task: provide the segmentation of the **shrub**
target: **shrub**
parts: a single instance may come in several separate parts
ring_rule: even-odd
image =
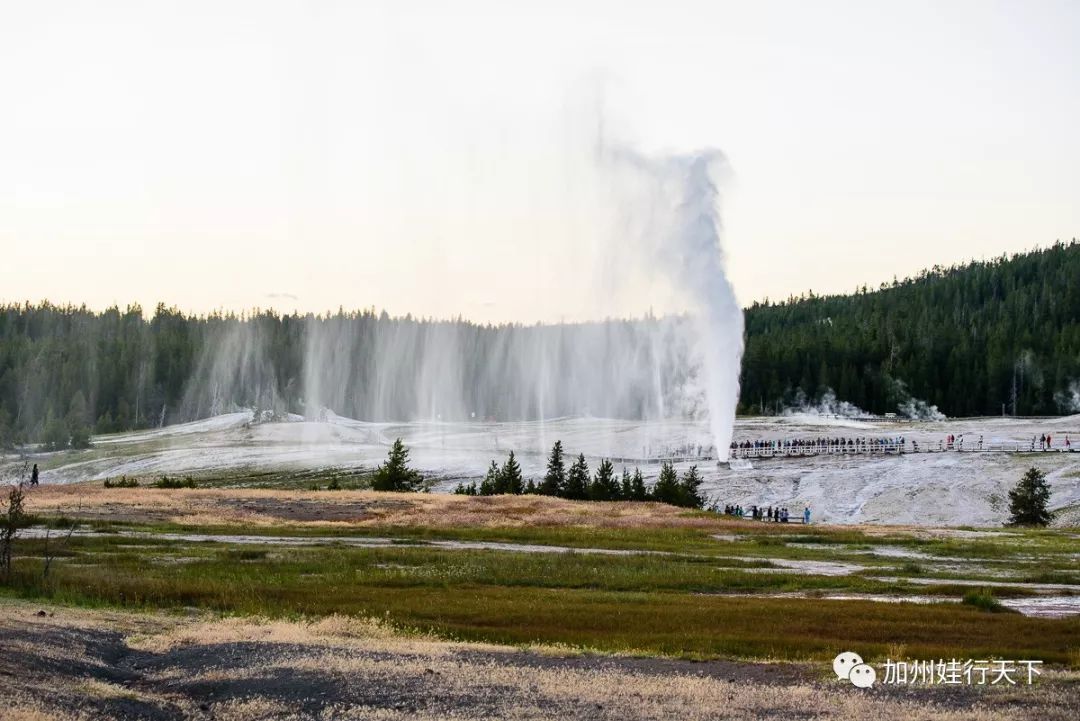
[[[104,488],[134,488],[139,486],[138,480],[134,478],[129,478],[123,476],[119,479],[114,481],[108,478],[104,482]]]
[[[981,610],[994,613],[1009,613],[1014,611],[1004,606],[993,596],[992,592],[986,589],[974,589],[965,593],[962,600],[962,604],[973,606]]]
[[[91,437],[89,427],[84,425],[78,425],[72,431],[70,441],[70,447],[73,449],[86,449],[91,447]]]
[[[173,478],[166,476],[162,476],[158,481],[154,483],[154,487],[158,488],[167,489],[196,488],[196,483],[190,475],[183,479]]]
[[[926,571],[923,567],[917,563],[909,560],[905,562],[900,566],[900,570],[909,575],[921,575]]]
[[[21,480],[10,486],[7,496],[6,501],[0,504],[0,546],[0,573],[5,581],[10,581],[12,572],[12,559],[14,542],[19,532],[27,523],[27,515],[24,508],[25,493],[24,488],[25,482]]]

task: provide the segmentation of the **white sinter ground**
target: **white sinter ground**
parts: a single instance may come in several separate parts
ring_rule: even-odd
[[[815,522],[998,526],[1007,518],[1007,493],[1027,468],[1035,465],[1046,472],[1052,489],[1051,507],[1065,510],[1062,520],[1076,524],[1080,507],[1080,416],[1038,419],[985,418],[938,421],[874,421],[799,415],[737,420],[735,441],[831,437],[903,437],[935,450],[948,433],[965,438],[965,452],[941,452],[884,456],[837,456],[752,460],[750,469],[735,470],[708,460],[696,462],[705,479],[703,490],[717,503],[788,507],[795,517],[809,504]],[[480,478],[493,458],[500,464],[513,449],[527,477],[539,478],[543,474],[548,450],[559,439],[569,459],[583,452],[593,469],[601,457],[614,457],[616,468],[639,466],[650,480],[660,471],[656,456],[695,454],[710,436],[706,424],[675,421],[647,422],[576,418],[523,423],[368,423],[328,414],[325,422],[309,422],[296,415],[283,422],[251,424],[251,412],[239,412],[166,428],[94,437],[90,450],[31,454],[28,459],[41,465],[43,483],[62,483],[111,477],[180,474],[208,475],[234,471],[372,468],[384,459],[390,442],[400,436],[410,448],[412,464],[440,481],[435,490],[450,491],[459,481]],[[1068,435],[1076,452],[994,453],[968,452],[982,435],[984,446],[1007,444],[1029,447],[1033,436],[1050,433],[1059,449]],[[2,458],[5,475],[23,461],[11,455]],[[693,463],[677,462],[680,472]]]

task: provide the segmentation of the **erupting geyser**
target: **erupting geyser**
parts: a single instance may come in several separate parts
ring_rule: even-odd
[[[720,460],[727,460],[738,398],[740,366],[743,347],[743,316],[732,286],[725,273],[717,188],[712,173],[727,165],[720,151],[707,150],[691,154],[650,158],[623,148],[602,149],[599,155],[602,164],[619,174],[629,173],[631,187],[637,187],[627,197],[628,202],[645,205],[648,216],[641,233],[634,235],[643,260],[653,271],[662,273],[690,312],[694,323],[688,328],[693,334],[688,343],[703,387],[712,437]]]
[[[716,153],[705,153],[685,159],[680,164],[685,175],[685,196],[679,211],[680,223],[677,229],[684,278],[691,296],[695,301],[703,359],[711,429],[720,458],[726,460],[732,436],[739,389],[740,366],[743,347],[743,316],[732,286],[725,273],[720,238],[721,227],[717,207],[717,190],[709,175],[709,165],[721,157]]]

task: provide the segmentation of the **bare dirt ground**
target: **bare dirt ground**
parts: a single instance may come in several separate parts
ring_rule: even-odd
[[[198,614],[187,617],[85,610],[8,601],[0,602],[0,716],[10,721],[45,721],[65,719],[210,719],[221,721],[376,719],[653,719],[820,718],[945,720],[950,719],[1074,719],[1080,711],[1080,681],[1074,672],[1046,672],[1036,686],[904,688],[881,686],[865,691],[829,677],[828,670],[802,665],[719,661],[701,662],[565,653],[549,648],[521,649],[440,641],[395,632],[374,621],[331,617],[313,623],[219,618]]]

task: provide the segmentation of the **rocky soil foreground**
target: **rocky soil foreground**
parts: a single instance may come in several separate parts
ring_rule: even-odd
[[[219,618],[194,612],[188,617],[86,610],[4,601],[0,605],[0,716],[11,721],[62,719],[213,719],[217,721],[252,721],[266,719],[625,719],[845,718],[860,719],[1075,719],[1080,711],[1080,677],[1074,672],[1046,672],[1035,687],[989,688],[946,687],[915,689],[880,686],[864,691],[829,677],[828,669],[802,665],[716,661],[702,662],[576,654],[549,648],[521,649],[447,642],[398,633],[376,622],[333,617],[312,623]]]

